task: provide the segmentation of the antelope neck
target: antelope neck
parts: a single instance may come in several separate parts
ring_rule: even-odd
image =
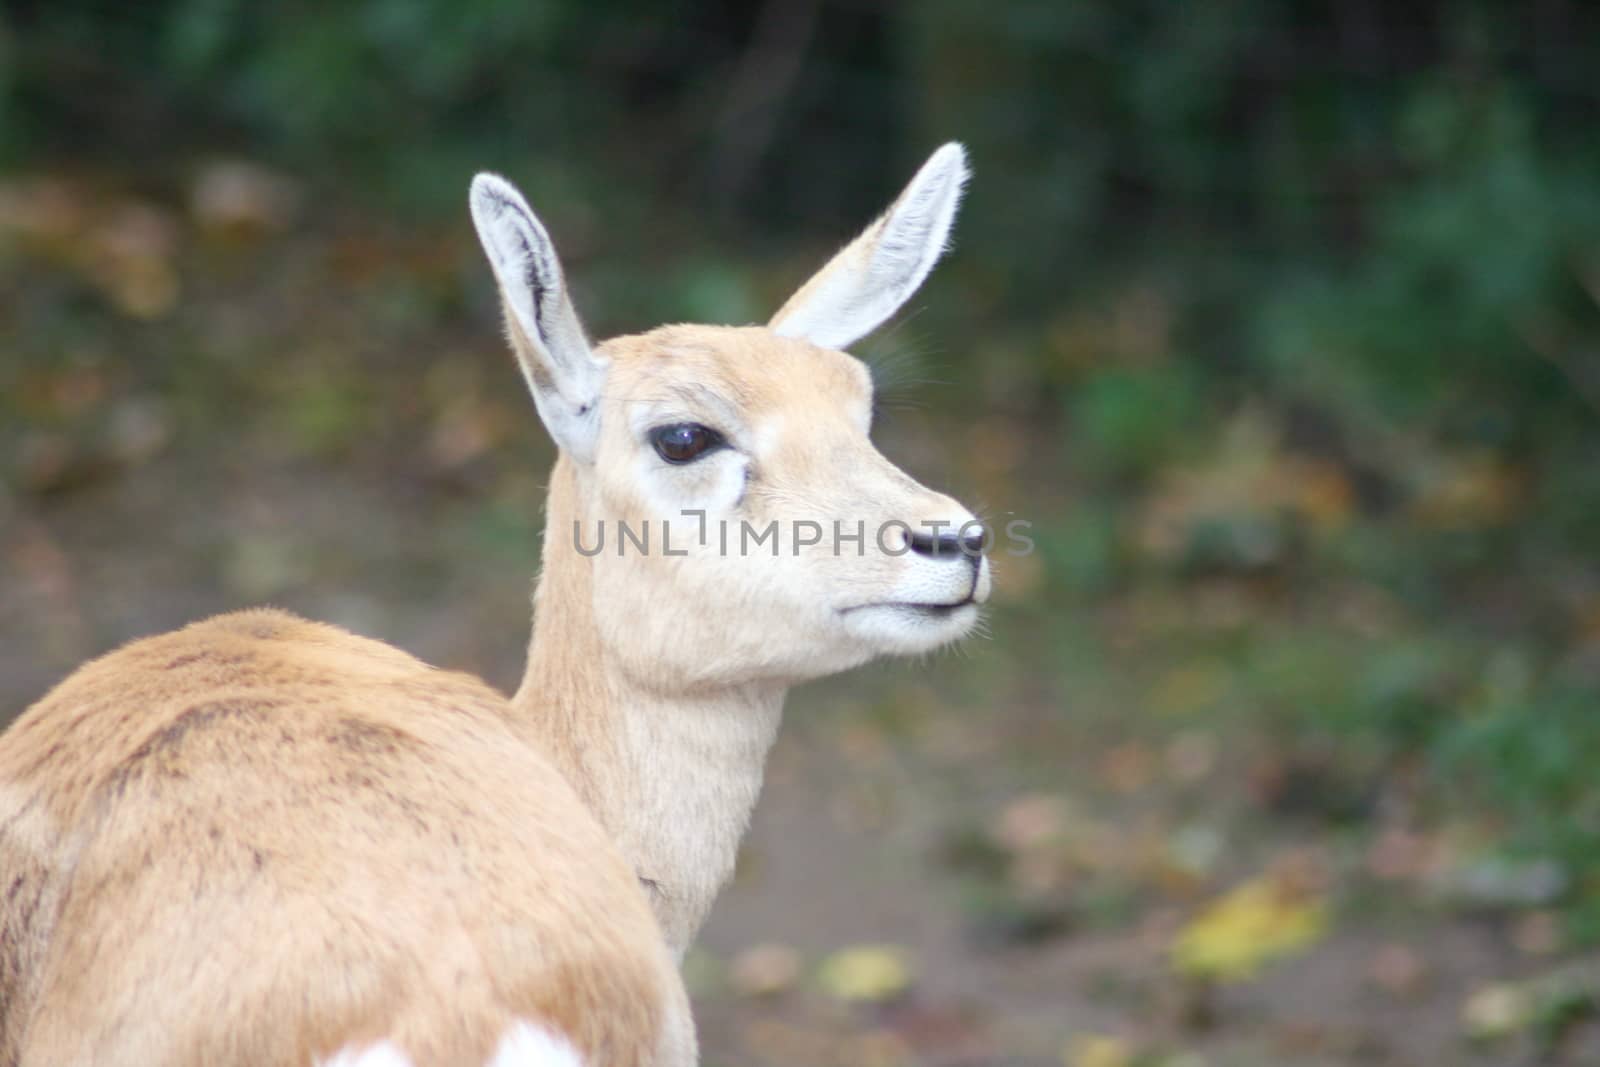
[[[667,692],[630,676],[607,651],[594,617],[591,559],[580,554],[565,536],[578,517],[578,493],[572,461],[563,455],[553,473],[549,496],[542,572],[534,595],[534,623],[525,676],[512,702],[517,726],[558,765],[629,861],[648,892],[666,940],[680,959],[704,920],[717,893],[732,874],[739,845],[761,787],[766,759],[777,730],[786,689],[783,685],[745,685]]]

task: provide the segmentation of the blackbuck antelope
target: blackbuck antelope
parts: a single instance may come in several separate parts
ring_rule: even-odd
[[[968,170],[960,146],[936,152],[886,213],[804,285],[765,327],[670,326],[591,347],[578,323],[551,240],[517,190],[491,174],[472,182],[470,209],[502,295],[508,335],[541,417],[561,450],[552,475],[526,678],[509,702],[472,677],[438,671],[389,646],[270,609],[227,615],[126,646],[76,671],[0,735],[0,1065],[508,1066],[693,1064],[695,1037],[677,965],[733,867],[788,686],[892,653],[918,653],[966,635],[990,589],[981,530],[963,507],[900,472],[869,441],[872,385],[865,366],[841,350],[889,318],[923,281],[945,246]]]

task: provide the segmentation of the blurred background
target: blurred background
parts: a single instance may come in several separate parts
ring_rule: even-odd
[[[516,179],[552,229],[591,331],[601,337],[671,321],[760,322],[946,139],[968,144],[976,170],[953,252],[899,323],[864,345],[888,402],[877,436],[891,458],[990,514],[1031,520],[1035,554],[1001,558],[990,636],[930,662],[868,669],[795,693],[740,871],[688,965],[708,1064],[1179,1066],[1600,1063],[1600,238],[1600,9],[1571,0],[1416,4],[1287,2],[730,0],[283,0],[8,0],[0,9],[0,723],[90,655],[210,613],[267,601],[339,623],[510,689],[520,676],[550,448],[500,339],[496,299],[464,211],[467,179],[487,167]]]

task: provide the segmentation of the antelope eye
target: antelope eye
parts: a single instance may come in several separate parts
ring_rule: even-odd
[[[650,439],[658,455],[668,463],[683,464],[691,462],[725,444],[724,438],[717,432],[703,425],[692,423],[684,423],[659,427],[651,431]]]

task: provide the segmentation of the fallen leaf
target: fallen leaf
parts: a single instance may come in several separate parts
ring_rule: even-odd
[[[1526,1027],[1533,1017],[1533,1000],[1526,988],[1512,983],[1493,983],[1479,989],[1469,996],[1462,1006],[1462,1025],[1468,1036],[1476,1040],[1491,1040],[1508,1036]]]
[[[833,997],[844,1001],[877,1003],[893,999],[907,990],[912,982],[912,970],[908,954],[901,948],[889,945],[859,945],[837,951],[824,960],[818,971],[818,981],[823,990]]]
[[[1080,1035],[1070,1042],[1063,1056],[1065,1067],[1130,1067],[1135,1062],[1133,1049],[1129,1042],[1121,1038],[1105,1035]]]
[[[733,959],[729,975],[733,988],[742,995],[757,997],[772,996],[790,989],[799,977],[802,965],[800,955],[792,946],[776,943],[761,943],[744,949]]]
[[[1321,900],[1272,878],[1260,878],[1240,885],[1217,900],[1180,931],[1171,949],[1173,967],[1192,977],[1230,982],[1252,979],[1268,961],[1298,953],[1321,939],[1327,928],[1326,906]]]
[[[1503,1039],[1526,1030],[1536,1030],[1544,1041],[1557,1040],[1562,1032],[1580,1021],[1593,1018],[1600,1009],[1600,983],[1589,965],[1581,963],[1523,981],[1491,983],[1478,989],[1463,1003],[1461,1015],[1463,1028],[1469,1038],[1482,1041]]]

